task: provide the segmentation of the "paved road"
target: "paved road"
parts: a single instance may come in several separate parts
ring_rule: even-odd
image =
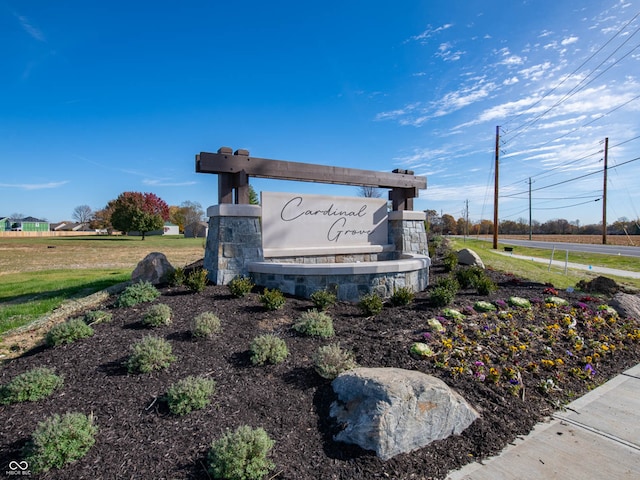
[[[533,248],[552,249],[554,246],[556,250],[564,251],[568,250],[571,251],[593,253],[611,255],[617,255],[640,258],[640,247],[627,246],[603,245],[556,242],[550,242],[508,239],[499,239],[500,244],[522,246]],[[490,239],[484,238],[480,238],[480,240],[493,241]]]

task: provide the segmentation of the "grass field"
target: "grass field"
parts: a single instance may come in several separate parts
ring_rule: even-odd
[[[184,266],[204,258],[204,239],[185,239],[181,237],[148,237],[143,241],[138,237],[103,237],[78,237],[0,238],[0,334],[27,324],[59,307],[66,300],[85,296],[113,285],[129,280],[134,267],[149,253],[156,251],[164,253],[173,266]]]
[[[506,272],[510,272],[518,276],[543,283],[551,283],[560,288],[574,287],[580,280],[588,281],[599,275],[585,270],[575,270],[569,269],[565,275],[564,268],[553,266],[549,269],[548,264],[536,263],[507,256],[501,254],[504,245],[499,243],[497,251],[492,249],[492,243],[481,240],[452,238],[452,248],[456,249],[469,248],[477,252],[487,267]],[[593,254],[578,252],[569,252],[569,262],[636,272],[640,271],[640,262],[637,258],[629,257]],[[550,259],[552,250],[538,249],[516,246],[513,252],[519,255]],[[605,275],[620,284],[640,289],[640,280],[609,275]],[[556,250],[554,260],[565,261],[565,251]]]

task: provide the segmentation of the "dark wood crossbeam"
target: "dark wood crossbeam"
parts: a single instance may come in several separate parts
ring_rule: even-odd
[[[218,174],[219,203],[248,203],[248,177],[255,177],[299,181],[392,189],[389,196],[394,210],[413,209],[413,199],[419,195],[419,190],[427,187],[426,177],[413,175],[413,171],[395,170],[391,173],[349,168],[329,166],[252,157],[247,150],[237,150],[234,154],[231,148],[223,147],[216,153],[202,152],[196,156],[196,172]]]

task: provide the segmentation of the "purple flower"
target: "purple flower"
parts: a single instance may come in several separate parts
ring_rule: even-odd
[[[589,364],[589,363],[585,365],[584,370],[590,374],[591,376],[596,375],[596,371],[591,364]]]
[[[475,361],[474,364],[476,366],[484,366],[485,364],[481,361]]]
[[[520,382],[516,379],[510,379],[509,382],[511,385],[518,385],[519,383]]]
[[[507,303],[503,300],[501,300],[499,299],[494,302],[497,307],[501,308],[505,308],[507,307]]]
[[[424,340],[430,340],[431,338],[431,334],[427,332],[426,332],[422,334]]]
[[[582,302],[578,302],[576,305],[576,307],[582,309],[582,310],[586,310],[590,308],[589,307],[586,303]]]

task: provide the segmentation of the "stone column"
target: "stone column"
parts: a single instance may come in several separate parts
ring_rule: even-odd
[[[220,204],[208,208],[209,226],[204,259],[204,267],[208,272],[208,279],[218,285],[227,285],[235,276],[248,276],[247,263],[258,261],[263,261],[262,238],[260,221],[261,215],[261,207],[256,205]]]
[[[397,258],[404,254],[410,253],[424,255],[428,255],[427,237],[425,227],[426,213],[421,211],[414,211],[400,210],[389,212],[388,216],[389,228],[389,243],[394,244]]]

